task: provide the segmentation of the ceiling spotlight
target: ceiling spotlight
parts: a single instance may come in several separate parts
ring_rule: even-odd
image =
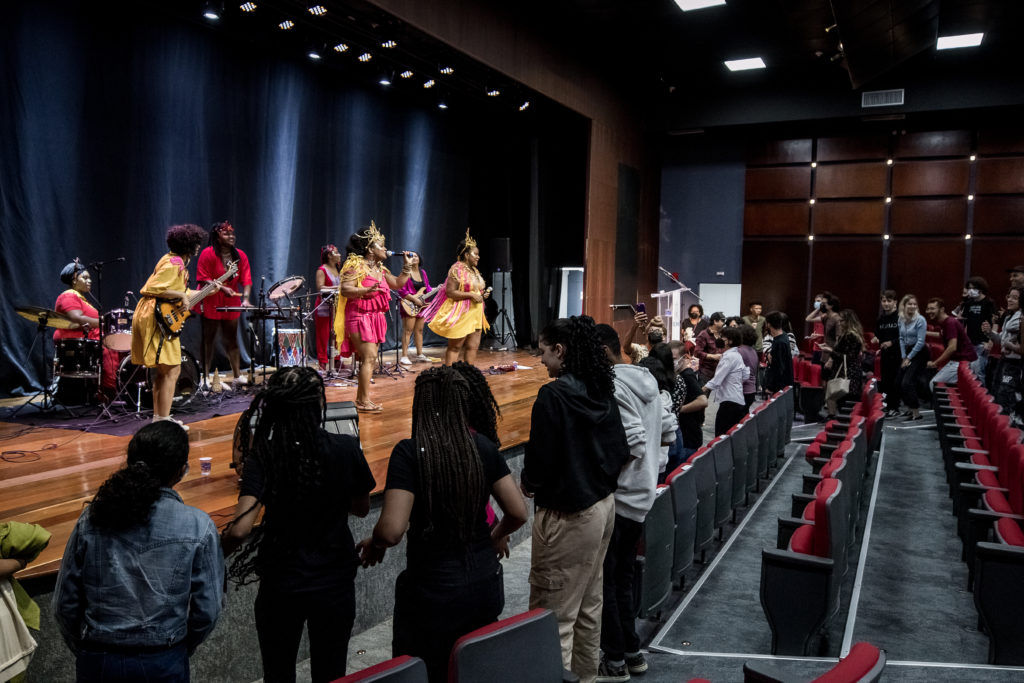
[[[970,240],[972,239],[972,235],[968,233],[969,234],[965,234],[964,239],[966,240]]]
[[[327,13],[327,9],[322,5],[316,4],[318,5],[311,5],[307,7],[309,13],[314,16],[322,16]]]
[[[736,60],[728,60],[724,62],[725,66],[731,71],[736,71],[756,69],[764,69],[766,66],[762,58],[758,57],[753,58]]]
[[[938,50],[972,47],[979,46],[983,39],[984,33],[967,34],[946,36],[938,37],[936,48]]]
[[[381,86],[385,86],[386,87],[391,85],[393,77],[391,72],[385,72],[380,75],[378,82]]]
[[[448,105],[446,104],[444,100],[440,100],[437,105],[439,109],[443,110],[447,110],[448,109]]]
[[[487,96],[490,97],[497,97],[500,95],[500,91],[496,88],[489,88],[486,92]]]
[[[204,2],[202,12],[203,17],[210,21],[220,21],[223,11],[223,3],[217,2]]]
[[[243,2],[239,7],[241,11],[249,13],[253,12],[257,9],[257,5],[252,2]]]
[[[349,46],[344,43],[337,43],[333,48],[333,50],[339,53],[343,53],[349,50]]]
[[[890,235],[888,234],[884,234],[883,236],[883,240],[888,240],[890,239]]]
[[[427,89],[432,88],[436,84],[434,80],[433,79],[429,79],[423,83],[423,88]]]
[[[811,162],[810,166],[812,167],[810,168],[815,168],[817,167],[817,163],[815,162]]]
[[[814,235],[808,235],[808,241],[813,241],[814,239]]]
[[[707,8],[726,4],[726,0],[675,0],[678,7],[684,12]]]
[[[524,111],[529,108],[530,104],[531,103],[527,100],[522,103],[519,107],[520,112]]]
[[[970,161],[976,161],[976,156],[975,154],[971,154],[969,158]]]
[[[290,20],[285,20],[278,24],[278,25],[281,30],[291,30],[294,26],[294,22]]]
[[[891,204],[892,202],[892,198],[890,197],[886,197],[885,199],[885,203],[887,204]]]
[[[368,52],[365,52],[358,56],[358,61],[365,63],[370,61],[373,55]]]
[[[407,79],[411,78],[414,74],[413,72],[409,70],[405,70],[399,74],[402,79]]]
[[[450,67],[451,66],[447,66],[440,69],[440,73],[444,75],[450,75],[454,73],[454,68]]]
[[[396,41],[388,39],[390,40],[385,41],[381,43],[381,47],[388,49],[392,49],[398,46]]]
[[[306,57],[312,61],[319,61],[322,59],[322,55],[320,51],[317,47],[311,47],[307,50]]]
[[[814,205],[816,202],[817,201],[813,198],[812,197],[809,201],[810,206],[811,205]]]

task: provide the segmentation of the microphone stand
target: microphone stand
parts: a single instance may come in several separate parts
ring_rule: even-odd
[[[687,286],[673,275],[672,273],[663,267],[658,266],[658,269],[667,277],[681,288],[681,291],[691,292],[700,302],[703,299],[693,290]]]

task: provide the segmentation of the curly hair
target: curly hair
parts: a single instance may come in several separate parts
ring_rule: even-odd
[[[188,434],[177,424],[169,421],[160,421],[145,425],[136,433],[128,444],[126,465],[112,474],[100,487],[89,508],[90,522],[98,527],[114,530],[122,530],[147,524],[162,487],[168,487],[177,482],[187,461],[189,450]]]
[[[469,381],[456,369],[443,366],[424,371],[417,377],[413,402],[412,433],[415,442],[419,477],[423,484],[428,521],[423,535],[428,538],[440,534],[440,529],[453,529],[456,540],[467,545],[488,497],[485,476],[476,443],[471,433],[468,417],[474,397]]]
[[[170,252],[180,256],[191,257],[207,236],[207,232],[200,226],[194,224],[173,225],[166,232],[166,243]]]
[[[589,316],[584,315],[558,319],[548,324],[540,333],[540,340],[550,346],[560,344],[566,349],[562,368],[563,372],[572,374],[584,383],[588,394],[593,398],[601,400],[612,399],[614,391],[614,380],[613,363],[607,356],[597,337],[595,321]]]
[[[241,586],[256,580],[254,576],[267,566],[285,560],[300,543],[321,534],[331,518],[328,513],[335,502],[323,484],[325,465],[318,442],[320,431],[325,419],[326,401],[323,380],[314,369],[303,367],[288,367],[274,373],[239,419],[235,433],[235,448],[241,453],[240,468],[251,458],[259,462],[264,473],[264,490],[257,498],[267,509],[262,523],[254,529],[249,541],[231,564],[227,575]]]
[[[223,228],[228,227],[233,228],[232,224],[226,220],[214,223],[209,233],[209,237],[208,246],[212,247],[216,250],[218,249],[220,232]],[[232,255],[231,257],[232,261],[238,261],[240,258],[239,252],[236,246],[233,245],[230,247]]]
[[[500,447],[500,442],[497,432],[497,421],[501,415],[499,406],[483,373],[476,367],[464,361],[457,361],[451,367],[463,377],[468,383],[470,392],[470,400],[467,407],[467,418],[470,428],[483,435]]]

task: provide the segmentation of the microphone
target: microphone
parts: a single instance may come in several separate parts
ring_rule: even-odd
[[[386,250],[386,255],[389,257],[398,256],[402,256],[408,250],[400,250],[396,251],[390,250]],[[410,251],[407,253],[416,253],[411,251]]]

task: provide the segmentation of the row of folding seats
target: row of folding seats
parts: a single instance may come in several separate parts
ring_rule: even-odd
[[[747,416],[729,432],[711,441],[668,475],[645,522],[643,539],[637,567],[639,604],[639,614],[644,617],[656,614],[671,595],[672,585],[684,588],[685,574],[697,558],[702,564],[717,535],[721,541],[726,524],[735,520],[737,510],[749,505],[751,493],[760,491],[762,479],[769,477],[790,440],[794,411],[792,387],[777,393]]]
[[[936,422],[954,512],[958,517],[958,531],[963,541],[963,558],[968,564],[968,588],[973,589],[980,627],[989,637],[989,664],[1024,666],[1024,592],[1024,503],[1024,434],[1011,426],[966,362],[961,362],[956,386],[937,386]]]
[[[842,579],[849,569],[848,554],[856,539],[856,529],[870,456],[879,441],[884,421],[883,401],[871,381],[854,408],[848,422],[832,421],[826,424],[804,454],[812,471],[804,476],[802,492],[793,494],[791,516],[779,518],[776,548],[764,549],[762,553],[761,603],[772,631],[772,654],[814,655],[816,639],[839,611]]]
[[[867,642],[857,642],[850,650],[847,656],[840,659],[838,663],[811,679],[808,683],[874,683],[880,680],[886,666],[886,652]],[[795,683],[796,679],[785,663],[761,659],[755,659],[746,661],[743,667],[743,683]],[[707,678],[692,678],[687,683],[713,683]]]

